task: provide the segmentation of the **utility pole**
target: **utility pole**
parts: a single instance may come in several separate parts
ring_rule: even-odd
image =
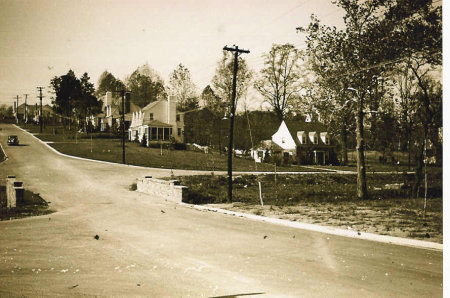
[[[25,123],[29,122],[28,121],[28,113],[27,102],[27,98],[28,94],[24,94],[25,98],[24,116]]]
[[[14,105],[14,110],[13,108],[14,116],[17,124],[17,102],[15,97],[14,99],[14,103],[13,101]]]
[[[39,119],[40,129],[40,133],[44,132],[43,131],[43,122],[42,105],[42,91],[43,87],[37,87],[38,90],[39,88],[40,96],[39,94],[40,102],[40,112]]]
[[[20,96],[16,95],[16,121],[18,125],[19,121],[18,112],[19,102],[19,97]]]
[[[121,122],[121,130],[122,138],[121,136],[122,148],[122,163],[125,164],[126,164],[125,153],[125,116],[124,118],[125,112],[125,96],[127,96],[127,100],[129,100],[129,98],[131,91],[123,90],[119,90],[121,91],[114,91],[116,92],[120,92],[122,100]]]
[[[241,49],[234,45],[234,49],[226,46],[222,49],[226,51],[234,52],[234,62],[232,98],[230,116],[230,133],[229,137],[228,160],[228,200],[231,204],[232,200],[232,161],[233,141],[234,119],[235,110],[236,92],[236,83],[238,68],[238,58],[239,54],[246,53],[250,53],[250,51]]]

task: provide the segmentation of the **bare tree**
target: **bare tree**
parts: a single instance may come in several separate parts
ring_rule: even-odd
[[[184,111],[196,108],[198,107],[198,100],[196,94],[196,86],[192,81],[190,71],[184,66],[180,63],[174,71],[170,74],[169,85],[170,90],[177,98],[180,111]]]
[[[301,76],[300,67],[298,63],[301,58],[302,53],[295,48],[295,46],[289,44],[279,45],[274,43],[269,53],[263,55],[264,59],[264,68],[261,70],[259,79],[254,84],[255,88],[264,96],[266,100],[273,108],[279,119],[279,120],[283,120],[287,111],[289,108],[290,101],[299,93],[302,88],[300,78]]]
[[[212,80],[213,89],[215,94],[226,104],[227,102],[231,102],[233,85],[233,56],[230,52],[224,51],[221,59],[218,63],[215,74]],[[236,102],[243,95],[246,93],[253,77],[253,73],[248,67],[247,63],[243,58],[239,57],[236,89]]]

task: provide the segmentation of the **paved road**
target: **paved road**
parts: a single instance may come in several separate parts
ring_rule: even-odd
[[[77,160],[57,155],[30,136],[9,125],[0,125],[0,139],[10,159],[0,164],[1,177],[14,173],[29,189],[41,194],[57,212],[49,215],[18,220],[0,222],[0,296],[26,296],[31,297],[52,296],[211,297],[218,296],[237,297],[245,295],[255,297],[349,297],[353,296],[428,297],[442,297],[442,252],[379,243],[305,231],[208,212],[203,212],[127,190],[136,178],[148,174],[155,176],[168,176],[169,172],[159,169],[142,169]],[[9,134],[17,134],[25,146],[5,147],[5,137]],[[99,240],[93,239],[96,234],[100,236]]]

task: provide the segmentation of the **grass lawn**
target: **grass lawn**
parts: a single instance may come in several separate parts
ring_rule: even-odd
[[[64,131],[62,126],[46,126],[41,135],[39,132],[39,126],[33,125],[23,125],[22,127],[35,134],[39,138],[44,141],[51,142],[50,145],[62,153],[75,156],[118,163],[122,163],[122,147],[120,139],[106,133],[94,133],[92,139],[85,133],[76,133],[74,127],[72,132]],[[134,142],[126,142],[126,160],[127,164],[151,167],[180,169],[203,170],[209,171],[218,170],[227,171],[227,154],[221,155],[215,152],[207,154],[199,151],[181,150],[174,150],[143,147],[139,144]],[[242,158],[233,158],[233,171],[255,171],[255,164],[253,160]],[[322,171],[296,166],[288,167],[277,167],[277,171],[301,172],[308,171]],[[274,171],[276,167],[272,164],[257,164],[257,171]]]
[[[410,198],[410,188],[406,187],[399,189],[388,189],[395,183],[404,183],[409,186],[413,181],[413,175],[391,174],[368,174],[368,186],[371,199],[363,201],[356,199],[356,175],[323,174],[307,175],[277,175],[276,183],[274,175],[259,176],[262,185],[264,207],[260,206],[258,183],[258,177],[254,175],[244,175],[234,179],[233,189],[234,204],[227,203],[227,181],[225,177],[217,176],[187,176],[177,177],[182,184],[189,187],[188,202],[199,204],[215,204],[216,207],[260,215],[298,221],[349,228],[360,231],[433,241],[442,243],[442,171],[435,170],[429,177],[427,211],[425,219],[423,219],[423,189],[421,189],[420,199]]]
[[[395,159],[394,161],[390,160],[384,163],[380,163],[379,158],[383,155],[376,151],[372,151],[366,150],[365,152],[366,172],[397,172],[414,171],[415,164],[414,163],[413,157],[411,157],[411,163],[408,167],[408,152],[394,152],[393,155]],[[338,170],[355,171],[356,173],[356,150],[348,150],[348,166],[317,166],[317,168]]]
[[[48,125],[43,128],[43,134],[39,133],[39,125],[21,124],[22,127],[33,133],[43,141],[52,142],[53,147],[63,153],[76,156],[120,163],[122,162],[122,151],[119,138],[109,133],[95,133],[88,135],[84,133],[77,133],[74,125],[70,131],[61,125]],[[133,142],[126,142],[126,160],[128,164],[153,167],[181,169],[204,170],[210,171],[215,170],[227,170],[227,156],[216,153],[205,154],[199,151],[171,150],[163,149],[162,156],[159,148],[144,148]],[[397,164],[392,162],[380,163],[378,158],[382,155],[375,151],[366,151],[366,172],[401,172],[408,171],[407,153],[394,152],[395,160],[401,162]],[[285,171],[292,172],[336,170],[356,171],[356,154],[354,150],[350,150],[348,155],[350,163],[346,166],[314,166],[315,169],[307,168],[300,166],[279,166],[276,171]],[[255,171],[255,163],[251,160],[244,158],[233,158],[233,171]],[[272,164],[261,163],[257,165],[259,171],[274,171],[276,167]],[[91,135],[92,137],[92,153],[91,150]],[[414,165],[411,165],[411,170],[414,170]]]

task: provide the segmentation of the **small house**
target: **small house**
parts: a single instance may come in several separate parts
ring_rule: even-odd
[[[170,96],[166,99],[161,99],[148,104],[147,106],[132,113],[130,126],[128,130],[128,137],[130,141],[138,140],[141,143],[145,135],[147,146],[153,142],[166,142],[175,141],[180,143],[184,143],[184,114],[177,111],[177,101],[174,96]]]

